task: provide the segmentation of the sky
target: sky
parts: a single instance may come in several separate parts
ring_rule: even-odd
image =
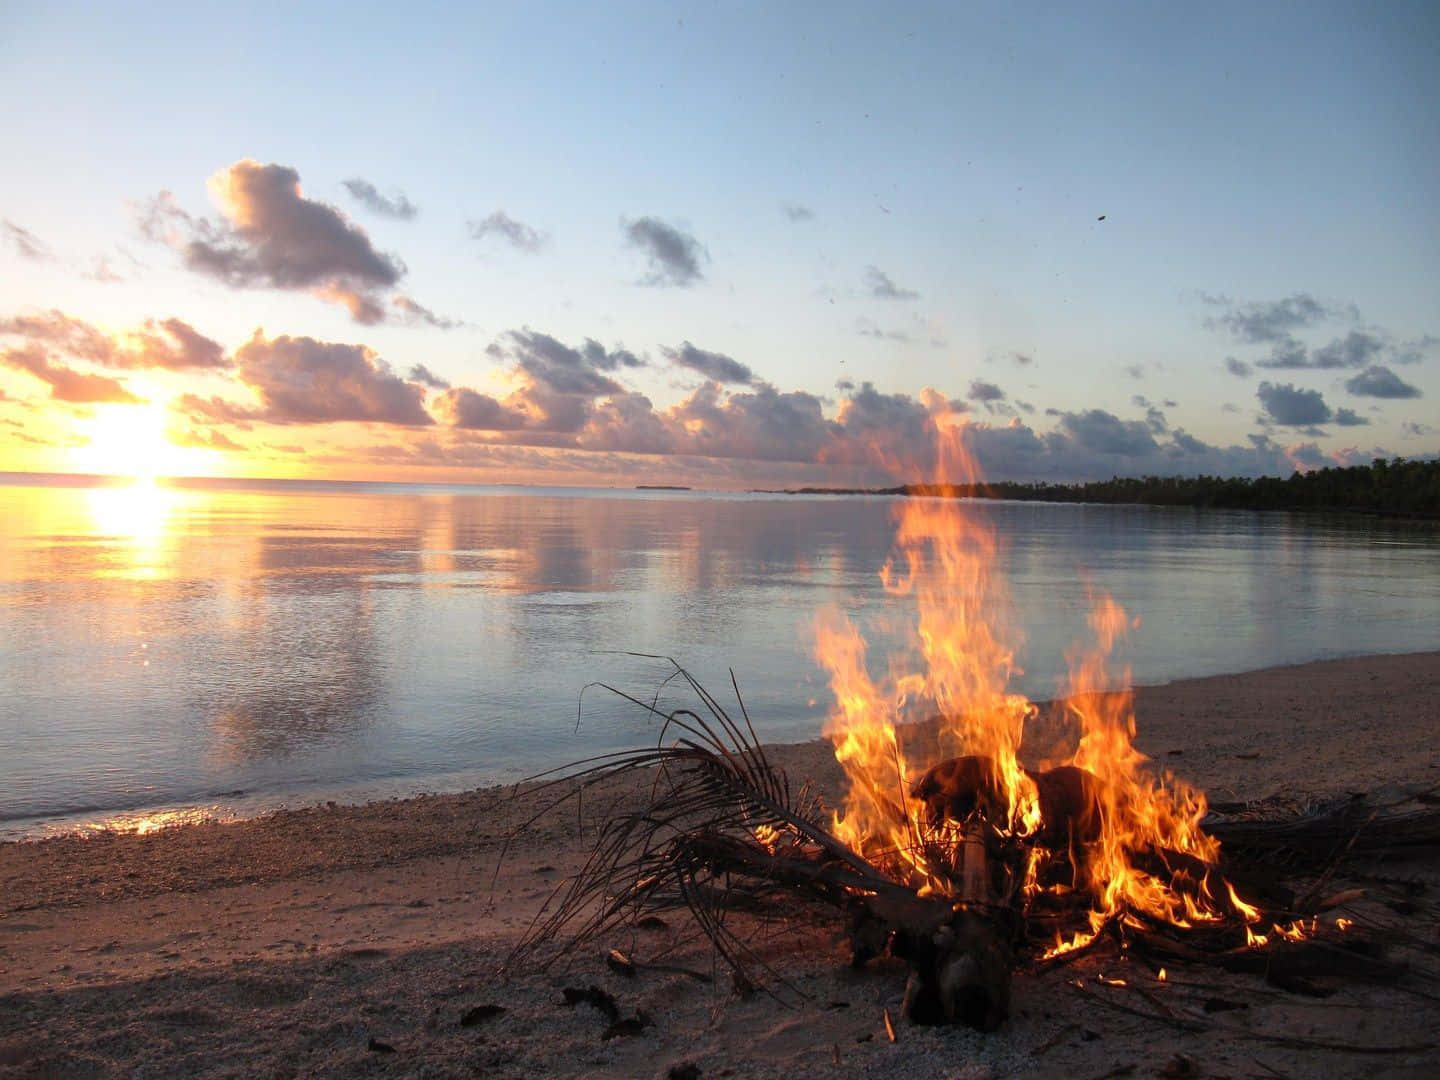
[[[1070,481],[1130,475],[1261,475],[1440,451],[1440,11],[1433,3],[1250,5],[821,4],[231,5],[64,6],[18,1],[0,24],[0,137],[8,164],[0,174],[0,470],[586,485],[670,483],[709,488],[877,483],[926,475],[934,416],[962,411],[979,465],[989,479]]]

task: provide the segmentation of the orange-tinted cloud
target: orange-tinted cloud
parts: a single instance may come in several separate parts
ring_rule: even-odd
[[[426,427],[434,422],[424,407],[423,388],[394,374],[375,352],[364,345],[323,342],[309,337],[280,336],[269,340],[259,331],[235,353],[238,379],[256,394],[262,404],[254,409],[212,397],[209,401],[190,395],[181,398],[178,407],[198,419],[221,423],[256,422],[283,424],[355,421]]]
[[[52,398],[59,401],[84,404],[107,403],[137,404],[144,400],[131,393],[122,383],[111,377],[81,372],[50,360],[45,350],[37,345],[28,345],[0,351],[0,364],[28,374],[50,386]]]
[[[221,370],[232,365],[221,346],[180,319],[148,320],[135,330],[113,336],[85,321],[53,309],[45,312],[0,319],[0,334],[20,337],[33,344],[46,346],[66,356],[108,368],[130,370],[151,368],[175,371]]]

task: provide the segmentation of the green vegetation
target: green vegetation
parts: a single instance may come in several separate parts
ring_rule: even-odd
[[[1440,518],[1440,460],[1413,461],[1377,459],[1373,464],[1293,473],[1290,477],[1228,478],[1210,476],[1121,478],[1081,484],[1003,482],[967,485],[914,484],[865,492],[873,494],[962,496],[1030,501],[1140,504],[1247,509],[1336,511]],[[802,489],[809,493],[823,493],[826,489]]]

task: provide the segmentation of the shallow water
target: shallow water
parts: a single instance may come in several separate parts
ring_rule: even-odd
[[[671,655],[727,698],[732,667],[761,737],[781,742],[819,735],[829,698],[811,652],[816,611],[838,605],[868,629],[877,667],[886,651],[874,642],[908,614],[907,603],[885,594],[877,574],[890,548],[894,500],[875,497],[815,497],[590,490],[263,483],[173,488],[65,487],[13,483],[0,488],[0,824],[8,833],[160,806],[211,806],[244,812],[276,804],[446,789],[517,777],[654,736],[644,711],[587,684],[600,679],[644,697],[661,687],[666,664],[623,655],[624,650]],[[998,533],[1015,622],[1023,634],[1016,688],[1040,700],[1055,693],[1070,643],[1084,639],[1091,592],[1105,590],[1141,621],[1121,655],[1140,684],[1340,656],[1440,649],[1440,543],[1435,530],[1360,519],[1133,507],[979,503]]]

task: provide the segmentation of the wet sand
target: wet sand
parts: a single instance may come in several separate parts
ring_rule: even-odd
[[[763,994],[739,997],[704,945],[690,939],[682,917],[612,942],[637,958],[691,968],[694,973],[646,970],[629,979],[607,968],[598,948],[563,967],[499,974],[499,967],[546,895],[584,860],[595,823],[642,793],[614,784],[583,813],[551,816],[516,834],[503,862],[500,850],[534,800],[507,790],[288,811],[247,822],[185,826],[146,835],[110,835],[0,844],[0,1076],[164,1075],[255,1076],[357,1075],[661,1076],[690,1063],[704,1076],[1097,1076],[1129,1066],[1138,1075],[1430,1076],[1440,1073],[1440,1050],[1402,1048],[1440,1039],[1440,1004],[1409,989],[1344,984],[1324,1000],[1288,995],[1249,977],[1178,971],[1163,985],[1141,966],[1098,956],[1047,974],[1016,977],[1014,1016],[995,1034],[900,1026],[891,1044],[881,1010],[898,1015],[904,972],[882,964],[853,973],[838,925],[795,925],[766,945],[766,956],[808,1002],[787,1009]],[[1180,682],[1137,692],[1138,744],[1154,760],[1224,801],[1440,786],[1440,653],[1353,659]],[[635,1036],[601,1039],[607,1022],[591,1005],[563,1005],[563,989],[595,985],[611,991],[626,1014],[643,1011],[653,1023]],[[775,747],[784,768],[834,794],[839,777],[826,743]],[[1155,1007],[1094,979],[1122,974],[1179,1016],[1204,1016],[1204,1031],[1159,1027],[1116,1006]],[[1385,875],[1440,888],[1440,860],[1431,857],[1385,867]],[[1374,1054],[1283,1045],[1264,1036],[1284,1035],[1385,1048]],[[1200,1003],[1218,995],[1247,1007],[1209,1017]],[[465,1024],[461,1020],[485,1004],[506,1010]],[[1176,1073],[1178,1054],[1200,1071]],[[1434,924],[1418,927],[1439,950]]]

